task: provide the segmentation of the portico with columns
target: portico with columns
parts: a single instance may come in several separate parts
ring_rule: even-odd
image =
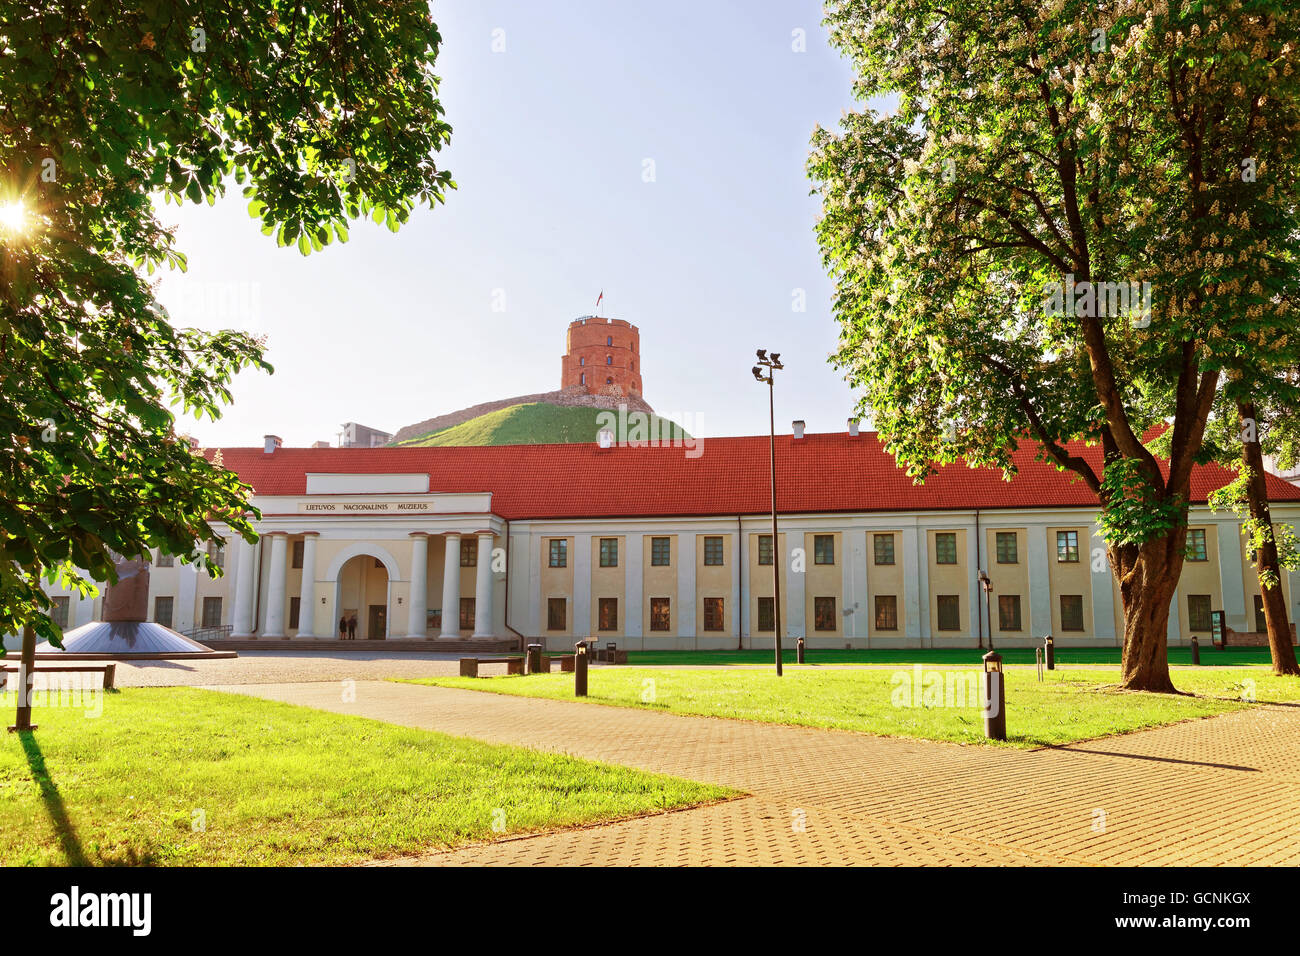
[[[429,476],[374,475],[352,476],[309,476],[309,495],[257,498],[262,517],[253,522],[260,539],[255,545],[237,539],[227,564],[231,608],[231,638],[302,641],[338,640],[342,616],[356,617],[356,640],[492,640],[506,637],[505,520],[491,512],[491,494],[440,494],[414,489]]]

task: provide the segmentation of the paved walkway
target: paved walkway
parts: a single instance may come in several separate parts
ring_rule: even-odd
[[[1065,864],[1069,865],[1270,864],[1300,865],[1300,707],[1270,706],[1062,748],[1026,751],[908,740],[387,682],[359,681],[353,703],[345,703],[339,685],[320,682],[231,686],[220,689],[432,730],[552,751],[730,786],[752,795],[722,804],[610,824],[517,837],[396,862],[405,864],[618,865],[797,865],[804,864],[953,865]]]

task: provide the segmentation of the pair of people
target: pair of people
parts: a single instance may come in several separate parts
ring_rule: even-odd
[[[345,616],[340,619],[339,624],[340,639],[346,639],[355,640],[355,636],[357,624],[357,620],[355,615],[349,617]]]

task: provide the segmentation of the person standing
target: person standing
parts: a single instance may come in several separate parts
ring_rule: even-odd
[[[348,621],[347,625],[348,633],[348,638],[355,641],[355,637],[357,625],[357,619],[354,614]]]
[[[340,618],[339,625],[339,629],[340,639],[342,640],[347,638],[347,619],[345,616]]]

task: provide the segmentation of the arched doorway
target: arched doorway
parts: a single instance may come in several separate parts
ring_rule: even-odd
[[[383,559],[367,554],[358,554],[346,560],[338,571],[336,585],[338,619],[356,619],[355,639],[360,640],[385,640],[389,629],[388,612],[390,578]]]

